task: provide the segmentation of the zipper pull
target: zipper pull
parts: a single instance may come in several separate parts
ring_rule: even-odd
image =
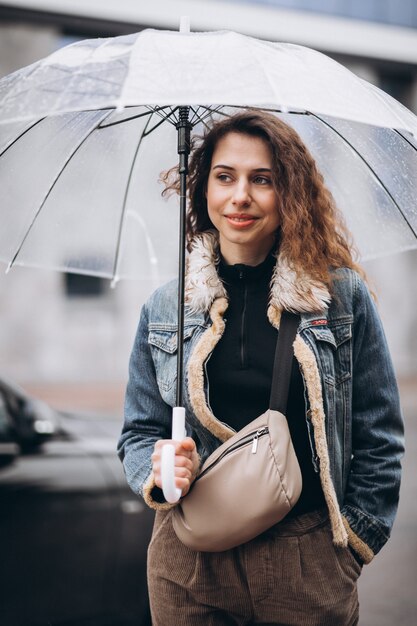
[[[252,454],[256,454],[258,446],[258,442],[259,436],[265,432],[266,432],[267,429],[265,428],[261,428],[263,429],[259,429],[255,434],[253,438],[252,447]]]
[[[252,454],[256,454],[256,453],[258,449],[258,443],[259,435],[263,435],[263,434],[268,432],[268,428],[259,428],[261,429],[257,430],[252,440]]]

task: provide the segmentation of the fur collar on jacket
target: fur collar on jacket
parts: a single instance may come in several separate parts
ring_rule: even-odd
[[[211,230],[203,233],[194,239],[191,252],[188,256],[185,287],[186,291],[186,302],[194,312],[208,312],[216,299],[227,298],[227,293],[218,275],[216,267],[219,261],[219,241],[217,231]],[[314,279],[306,273],[300,273],[291,268],[290,264],[282,254],[278,254],[271,283],[270,302],[271,307],[278,313],[284,310],[301,313],[310,313],[323,311],[327,309],[331,298],[326,285]]]

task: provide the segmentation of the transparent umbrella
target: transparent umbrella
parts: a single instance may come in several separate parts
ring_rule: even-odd
[[[415,205],[417,186],[417,117],[379,89],[362,80],[325,55],[301,46],[261,41],[232,32],[186,33],[147,30],[129,36],[83,41],[62,49],[46,58],[0,80],[0,182],[3,193],[0,211],[0,259],[8,264],[36,265],[115,278],[131,277],[159,282],[174,274],[177,242],[173,234],[178,212],[160,200],[159,172],[173,164],[176,150],[176,126],[182,104],[190,106],[189,123],[199,132],[212,117],[226,112],[224,107],[261,107],[273,110],[296,129],[312,152],[352,232],[363,259],[416,247],[417,211]]]
[[[129,276],[158,283],[175,274],[178,239],[175,226],[180,218],[180,241],[177,406],[182,406],[182,349],[184,234],[187,160],[190,130],[201,131],[213,118],[245,106],[270,109],[295,128],[310,149],[351,230],[363,259],[417,247],[417,117],[395,100],[324,55],[302,46],[261,41],[232,32],[190,33],[184,25],[181,32],[147,30],[129,36],[83,41],[62,49],[42,60],[0,80],[0,183],[2,191],[0,210],[0,258],[9,268],[16,264],[42,266],[107,277],[115,281]],[[183,172],[179,212],[160,200],[159,172],[173,164],[177,147],[180,157],[180,168]]]

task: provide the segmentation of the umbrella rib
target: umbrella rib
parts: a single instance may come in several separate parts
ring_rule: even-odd
[[[149,108],[146,112],[139,113],[130,117],[125,118],[111,122],[99,125],[99,129],[107,128],[127,122],[141,118],[141,117],[150,116],[155,113],[157,113],[156,109]],[[163,107],[158,107],[158,111],[166,109],[171,107],[165,106]],[[113,108],[111,112],[114,112]]]
[[[223,105],[218,105],[217,107],[213,108],[203,105],[199,105],[197,108],[191,107],[191,110],[193,114],[190,121],[193,127],[200,122],[204,123],[204,120],[211,116],[214,113],[219,112]],[[203,113],[200,113],[200,110],[203,110]]]
[[[148,109],[163,119],[163,121],[167,121],[173,125],[175,126],[178,121],[175,117],[174,113],[175,114],[179,108],[178,106],[173,107],[169,105],[168,105],[164,107],[152,107],[148,105]],[[166,108],[170,109],[167,115],[162,115],[161,111]],[[171,118],[172,116],[173,120],[169,118]]]
[[[394,132],[400,136],[413,150],[417,151],[417,146],[412,142],[410,140],[407,136],[402,133],[404,132],[397,129],[394,129]]]
[[[151,116],[145,126],[143,133],[143,136],[147,136],[150,134],[165,122],[171,123],[174,127],[176,124],[176,122],[174,122],[170,119],[171,115],[175,114],[179,107],[175,107],[173,110],[171,106],[171,111],[169,115],[167,117],[161,116],[159,112],[155,111],[156,114],[160,117],[161,117],[161,120],[157,123],[149,130],[147,130],[151,119]]]
[[[400,213],[404,220],[407,225],[415,237],[417,237],[417,233],[413,227],[404,213],[402,209],[392,194],[384,183],[381,179],[377,174],[374,169],[354,146],[353,144],[328,122],[322,119],[319,115],[309,112],[309,114],[335,133],[348,145],[361,160],[370,171],[379,183]]]
[[[190,108],[191,113],[192,111],[192,116],[189,121],[194,127],[194,122],[196,119],[200,119],[199,116],[199,112],[200,108],[203,108],[200,106],[195,107],[197,108],[191,107]]]
[[[115,258],[113,268],[113,281],[117,281],[117,272],[119,261],[120,256],[122,232],[126,214],[127,200],[132,179],[134,167],[136,162],[140,147],[151,118],[150,116],[141,134],[137,145],[135,151],[132,161],[127,181],[123,202],[121,215],[119,225],[116,249]]]
[[[97,128],[101,120],[91,128],[83,135],[73,151],[69,155],[50,185],[43,199],[35,213],[16,251],[8,265],[6,270],[6,274],[15,263],[16,260],[40,213],[52,191],[65,169],[75,155],[85,142]],[[106,111],[105,115],[109,115],[112,111]]]
[[[193,108],[194,115],[191,121],[192,124],[195,125],[194,123],[196,119],[207,127],[207,123],[206,125],[204,121],[215,113],[219,113],[222,115],[227,116],[227,114],[222,111],[225,105],[219,105],[213,108],[204,105],[200,105],[195,112]],[[202,115],[198,111],[202,108],[206,113]]]
[[[41,118],[32,123],[28,126],[16,137],[6,145],[4,149],[0,152],[0,157],[2,157],[6,152],[9,149],[18,141],[28,132],[33,129],[36,125],[43,121],[44,121],[45,118]]]
[[[162,119],[154,125],[149,131],[147,130],[146,130],[149,124],[150,123],[147,123],[143,132],[143,136],[145,137],[149,135],[166,121],[165,119]],[[151,118],[149,118],[148,122],[149,122]]]

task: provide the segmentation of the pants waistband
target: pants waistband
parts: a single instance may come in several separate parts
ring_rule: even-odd
[[[267,531],[275,536],[296,536],[301,535],[317,527],[325,525],[329,520],[328,510],[325,507],[320,509],[301,514],[295,517],[285,518],[280,522]]]

